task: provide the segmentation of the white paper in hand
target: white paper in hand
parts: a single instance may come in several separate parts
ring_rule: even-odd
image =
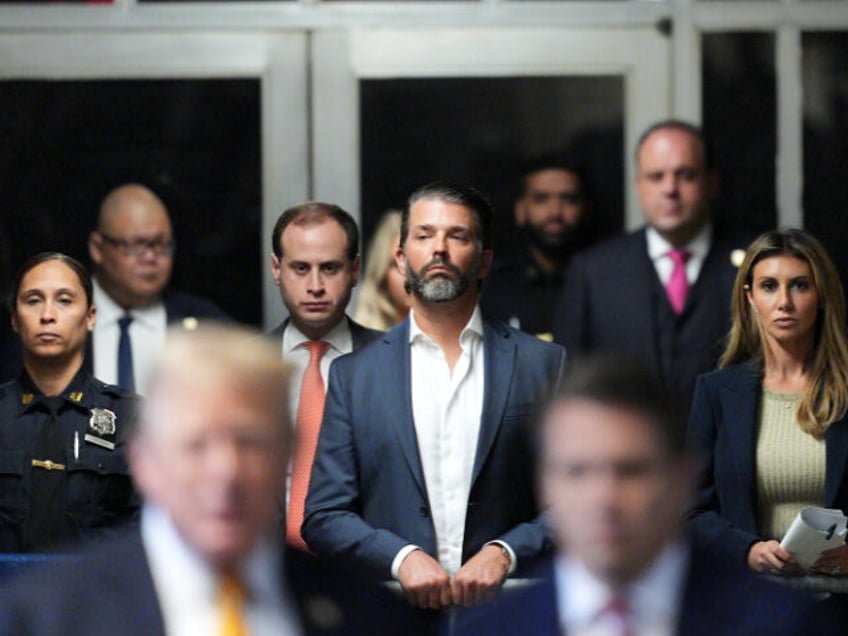
[[[791,553],[797,564],[805,570],[809,569],[818,559],[825,550],[837,547],[845,542],[848,520],[841,510],[816,507],[805,507],[798,514],[781,542],[781,546]]]

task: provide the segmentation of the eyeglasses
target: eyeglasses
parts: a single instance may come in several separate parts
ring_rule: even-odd
[[[173,239],[168,240],[160,239],[153,240],[141,239],[135,239],[131,241],[110,236],[102,232],[98,232],[99,234],[106,243],[121,250],[125,255],[136,258],[143,256],[148,250],[152,250],[155,255],[169,257],[174,255],[176,245]]]

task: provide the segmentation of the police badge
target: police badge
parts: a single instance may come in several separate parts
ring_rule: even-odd
[[[114,443],[116,428],[115,424],[116,420],[116,416],[114,412],[108,409],[98,408],[92,408],[88,429],[84,438],[86,442],[98,445],[111,450],[115,450],[115,443]]]

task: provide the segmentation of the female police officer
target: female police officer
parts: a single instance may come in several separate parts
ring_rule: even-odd
[[[27,260],[15,279],[11,307],[13,328],[19,333],[23,350],[24,370],[18,378],[0,386],[0,552],[40,552],[57,550],[62,544],[97,536],[136,517],[138,505],[123,453],[124,431],[133,416],[135,396],[101,382],[82,370],[86,339],[95,322],[91,280],[85,268],[75,260],[60,253],[41,253]]]

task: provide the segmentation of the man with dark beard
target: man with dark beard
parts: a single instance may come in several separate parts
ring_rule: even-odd
[[[307,499],[302,534],[311,550],[320,556],[332,558],[383,579],[397,579],[411,605],[434,610],[478,603],[497,591],[508,574],[524,569],[551,547],[549,534],[540,522],[533,492],[533,464],[526,422],[556,386],[564,360],[564,350],[484,317],[478,306],[479,288],[490,267],[491,207],[475,189],[435,182],[418,189],[410,198],[402,218],[400,246],[395,257],[411,294],[411,312],[404,322],[367,347],[335,361],[331,369],[323,421]]]
[[[515,224],[522,231],[525,241],[518,252],[496,261],[487,280],[485,292],[481,299],[481,305],[486,314],[505,321],[512,326],[547,340],[551,339],[553,312],[551,298],[555,297],[563,283],[565,269],[572,254],[589,243],[588,221],[591,210],[591,199],[582,169],[569,158],[558,155],[546,155],[529,162],[522,171],[519,184],[519,195],[514,205]]]

